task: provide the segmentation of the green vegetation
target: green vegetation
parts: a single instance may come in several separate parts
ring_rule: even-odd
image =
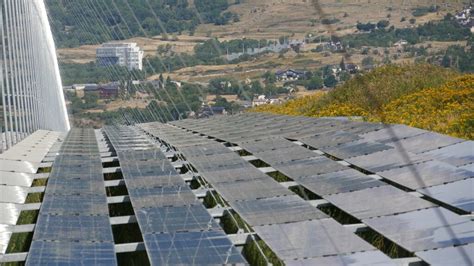
[[[419,7],[414,9],[412,13],[412,15],[416,17],[420,17],[425,15],[429,13],[434,13],[438,11],[439,10],[439,6],[435,5],[430,5],[432,6],[424,7]]]
[[[231,210],[231,211],[226,212],[222,218],[221,216],[221,220],[222,226],[224,230],[227,234],[235,234],[237,233],[239,229],[243,229],[244,233],[249,231],[245,228],[249,228],[248,226],[242,218],[235,211]]]
[[[65,1],[47,0],[46,3],[52,24],[52,28],[58,47],[74,47],[86,44],[95,44],[113,40],[127,39],[132,37],[162,35],[165,39],[168,33],[179,33],[186,31],[193,33],[198,25],[202,23],[213,23],[217,25],[223,25],[238,20],[237,15],[230,12],[223,12],[229,7],[228,0],[194,0],[195,8],[191,7],[187,0],[150,0],[146,1],[136,0],[105,0],[93,2],[86,0]]]
[[[402,65],[389,65],[375,69],[371,72],[356,76],[350,80],[326,94],[318,94],[314,96],[304,97],[287,102],[281,105],[270,105],[256,107],[252,111],[268,112],[291,115],[304,115],[316,117],[333,116],[360,116],[367,120],[380,122],[405,124],[446,134],[469,139],[474,139],[474,115],[472,111],[474,107],[474,75],[464,75],[449,69],[426,64]]]
[[[399,258],[412,257],[415,255],[407,251],[402,248],[389,240],[382,235],[372,230],[368,229],[366,231],[360,232],[355,233],[368,242],[379,250],[380,250],[392,258]]]
[[[60,68],[62,81],[65,86],[76,84],[97,83],[105,83],[113,81],[142,80],[144,79],[146,75],[145,72],[137,70],[130,71],[125,67],[116,66],[106,67],[101,67],[97,66],[94,62],[90,62],[92,63],[84,64],[64,63],[60,64]]]
[[[448,16],[443,20],[438,22],[429,22],[423,25],[413,28],[395,29],[393,26],[388,29],[383,28],[375,29],[376,25],[371,23],[365,24],[358,24],[357,27],[363,30],[372,32],[368,33],[346,35],[341,38],[343,42],[351,47],[359,48],[363,46],[385,47],[389,47],[402,38],[411,44],[416,44],[425,41],[456,41],[468,39],[471,35],[470,30],[460,25]]]
[[[260,247],[263,252],[269,263],[276,266],[282,266],[284,265],[283,261],[279,259],[271,249],[265,244],[263,240],[253,241],[249,242],[244,246],[243,250],[243,254],[246,259],[250,265],[263,266],[269,265],[258,248]]]
[[[442,58],[441,65],[445,67],[456,68],[463,72],[467,72],[474,73],[474,47],[471,43],[467,49],[461,46],[455,45],[448,47]]]

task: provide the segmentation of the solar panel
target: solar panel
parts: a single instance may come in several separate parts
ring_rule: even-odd
[[[0,208],[2,211],[2,215],[0,215],[0,225],[15,225],[20,214],[21,210],[21,206],[20,204],[8,203],[0,203]]]
[[[324,265],[338,266],[363,265],[369,266],[370,265],[389,265],[393,266],[398,265],[387,256],[383,253],[379,251],[366,251],[343,255],[330,256],[315,258],[311,258],[299,260],[291,260],[285,261],[285,265],[289,266]]]
[[[348,133],[343,131],[339,131],[337,132],[333,132],[322,134],[315,136],[300,139],[300,141],[310,146],[317,148],[332,146],[335,146],[343,143],[355,141],[360,139],[360,137],[354,134]]]
[[[227,182],[225,183],[231,182],[249,180],[265,178],[269,177],[263,173],[259,170],[254,167],[250,166],[245,167],[232,169],[228,169],[213,171],[200,171],[201,174],[205,175],[206,180],[213,184],[218,183]]]
[[[244,220],[252,226],[259,225],[275,224],[293,222],[317,219],[325,218],[329,217],[296,195],[290,195],[279,197],[269,198],[254,200],[238,201],[233,203],[233,207],[236,212],[244,218]]]
[[[55,194],[53,195],[49,195],[43,199],[41,206],[41,211],[43,214],[60,215],[78,215],[86,213],[92,215],[101,215],[108,216],[107,199],[100,194],[92,195],[88,195],[85,197],[82,195],[67,195]]]
[[[436,205],[393,187],[389,185],[365,189],[353,192],[330,195],[324,198],[341,209],[359,219],[365,219],[373,217],[381,216],[405,212],[432,207]]]
[[[254,228],[257,233],[274,252],[277,256],[285,261],[297,259],[343,254],[355,252],[375,250],[375,248],[364,241],[351,232],[347,230],[341,225],[331,219],[317,220],[283,224],[262,226],[255,226]]]
[[[376,131],[371,132],[361,135],[361,137],[369,141],[373,141],[383,143],[387,143],[422,134],[427,132],[427,131],[407,126],[403,125],[385,125],[383,129]]]
[[[35,228],[33,239],[27,259],[26,265],[47,264],[67,264],[72,262],[116,264],[113,237],[108,210],[99,151],[93,130],[77,129],[72,129],[67,136],[61,149],[53,164],[53,168],[48,180],[48,184]]]
[[[299,160],[311,158],[315,156],[315,153],[307,149],[297,145],[293,144],[293,147],[285,148],[279,148],[275,150],[271,150],[264,152],[254,153],[254,156],[269,164],[273,165],[283,163]]]
[[[153,265],[200,265],[223,264],[244,264],[246,263],[240,253],[232,244],[223,232],[209,231],[201,232],[182,232],[172,233],[150,234],[144,235],[144,240],[150,260]]]
[[[274,165],[273,167],[287,176],[293,179],[297,179],[305,177],[310,176],[328,173],[349,169],[347,167],[325,157],[319,156],[315,157],[307,159],[298,160],[280,164],[278,165]]]
[[[127,186],[130,198],[145,244],[147,253],[152,265],[163,264],[222,264],[227,262],[232,263],[246,263],[243,258],[233,245],[219,226],[190,189],[159,149],[155,148],[143,151],[133,151],[123,150],[117,151],[125,182]],[[116,138],[112,141],[113,145],[124,136],[109,127],[106,134],[116,134]]]
[[[132,203],[135,209],[145,208],[150,207],[173,206],[183,206],[193,204],[197,202],[196,198],[187,185],[183,186],[177,186],[163,187],[151,188],[129,189],[129,194],[131,198]]]
[[[246,200],[275,197],[280,196],[289,195],[293,194],[293,193],[269,177],[267,178],[257,179],[241,181],[225,183],[221,183],[213,184],[218,193],[224,197],[227,201]]]
[[[443,248],[439,249],[426,251],[416,252],[415,254],[423,260],[433,266],[443,266],[447,265],[466,266],[472,266],[474,263],[474,244],[469,244],[461,246]]]
[[[465,244],[474,242],[474,222],[466,218],[462,217],[443,208],[436,207],[402,214],[370,219],[364,221],[367,225],[409,251],[413,252]]]
[[[474,178],[469,178],[469,179],[458,181],[451,183],[430,187],[418,190],[419,192],[437,200],[448,204],[454,206],[467,212],[474,212]]]
[[[387,184],[363,174],[360,172],[353,169],[348,169],[344,170],[325,174],[310,176],[298,179],[297,178],[297,182],[316,194],[321,196],[345,192],[355,191],[367,188],[375,187]]]
[[[34,175],[33,174],[21,173],[8,172],[0,171],[0,185],[22,186],[26,187],[30,187],[32,184],[34,179]]]
[[[271,139],[266,139],[258,141],[244,142],[240,143],[239,146],[248,151],[251,153],[255,153],[262,152],[270,150],[285,148],[295,146],[295,144],[282,138],[269,138]]]
[[[64,265],[73,263],[79,265],[117,265],[116,256],[113,242],[57,242],[33,241],[27,256],[27,265]]]
[[[199,205],[191,205],[175,207],[161,207],[143,208],[136,211],[137,220],[140,222],[142,234],[169,232],[182,232],[195,231],[222,230],[221,228],[214,220],[200,203]]]
[[[379,172],[377,174],[389,180],[415,190],[419,188],[427,187],[460,180],[471,177],[474,177],[474,172],[459,168],[446,163],[435,160],[407,166],[399,168],[395,168],[387,171]]]
[[[432,132],[427,132],[422,134],[400,140],[394,143],[390,143],[390,145],[398,148],[403,149],[417,154],[432,150],[438,149],[443,147],[455,144],[464,141],[461,139],[452,137]]]
[[[473,154],[474,146],[474,141],[466,141],[459,143],[445,147],[435,150],[427,152],[424,155],[431,158],[448,163],[455,166],[461,166],[469,164],[474,163],[474,152]]]
[[[404,166],[411,165],[425,161],[429,160],[426,156],[422,156],[414,154],[404,150],[394,149],[387,150],[378,152],[367,155],[360,156],[347,159],[347,162],[372,172],[378,172]]]
[[[392,147],[381,143],[374,142],[363,140],[358,140],[346,143],[336,146],[321,148],[322,151],[331,155],[338,158],[345,159],[357,156],[366,155],[381,151],[392,149]]]
[[[76,215],[72,216],[66,215],[46,215],[40,214],[38,220],[33,240],[50,241],[58,240],[65,241],[109,241],[112,234],[110,222],[108,216],[96,216]]]

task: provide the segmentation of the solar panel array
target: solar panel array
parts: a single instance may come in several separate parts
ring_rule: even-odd
[[[161,124],[146,124],[141,126],[146,131],[165,140],[171,144],[176,145],[183,154],[188,162],[192,163],[202,177],[208,181],[223,198],[255,231],[276,254],[279,258],[287,262],[291,262],[295,259],[342,254],[347,253],[371,251],[385,262],[390,262],[389,258],[361,239],[329,217],[259,170],[223,145],[182,130]],[[192,139],[196,139],[196,145],[190,145]]]
[[[60,151],[53,164],[53,169],[50,175],[35,229],[31,246],[26,261],[26,265],[37,265],[52,264],[59,265],[73,262],[79,264],[117,264],[113,236],[108,212],[104,181],[103,180],[101,159],[96,138],[93,129],[73,129],[69,133],[61,147]]]
[[[58,139],[61,134],[58,132],[39,130],[24,139],[8,150],[0,154],[0,226],[0,256],[6,252],[12,235],[12,226],[16,225],[21,213],[21,209],[27,198],[30,189],[36,177],[36,173],[41,163],[52,147],[56,145]]]
[[[63,264],[73,262],[80,264],[117,264],[116,252],[121,252],[114,241],[105,188],[101,152],[106,150],[116,154],[124,180],[116,184],[125,185],[149,260],[152,265],[173,264],[247,264],[245,259],[210,212],[196,196],[202,192],[222,198],[226,213],[239,216],[245,221],[243,238],[262,240],[286,265],[394,265],[398,263],[354,232],[354,226],[343,225],[334,214],[318,204],[338,209],[352,217],[357,228],[365,226],[427,263],[435,265],[472,265],[474,258],[473,188],[474,148],[473,142],[400,125],[386,125],[338,119],[278,116],[265,114],[243,114],[235,116],[222,116],[209,119],[176,121],[168,124],[150,123],[133,126],[107,127],[101,133],[85,129],[73,129],[66,138],[54,161],[25,264]],[[0,186],[0,193],[8,198],[9,202],[0,202],[1,207],[9,210],[9,215],[0,218],[0,224],[11,224],[20,213],[15,205],[23,203],[29,191],[26,187],[31,185],[32,176],[45,154],[33,153],[29,158],[38,158],[28,164],[14,160],[0,167],[6,173],[0,181],[16,188]],[[205,185],[193,192],[184,176],[176,169],[179,164]],[[170,153],[180,160],[172,163],[168,157]],[[11,169],[22,169],[21,179]],[[101,135],[111,142],[110,148],[103,142]],[[23,155],[19,153],[10,155],[20,160]]]
[[[209,119],[176,121],[169,124],[152,123],[139,125],[142,129],[175,147],[255,231],[285,263],[296,265],[353,260],[362,263],[388,263],[389,259],[336,222],[322,213],[311,212],[292,192],[257,169],[222,143],[237,145],[300,185],[342,210],[358,219],[371,228],[410,252],[414,252],[427,262],[443,254],[463,254],[462,250],[471,251],[460,260],[461,264],[472,264],[474,236],[474,223],[466,216],[460,215],[472,213],[474,194],[472,186],[474,155],[472,142],[401,125],[387,125],[352,121],[340,119],[277,116],[265,114],[244,114],[235,116],[222,116]],[[424,194],[423,198],[416,196],[415,192]]]
[[[174,264],[189,265],[200,264],[204,265],[219,264],[246,263],[240,253],[231,242],[222,229],[200,202],[160,149],[150,143],[146,138],[130,127],[107,127],[106,132],[119,158],[121,169],[135,214],[142,234],[149,259],[152,265]]]

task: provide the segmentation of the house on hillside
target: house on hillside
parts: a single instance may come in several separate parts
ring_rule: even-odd
[[[356,74],[360,69],[360,67],[359,66],[355,64],[349,63],[350,64],[345,64],[345,69],[348,73],[352,74]]]
[[[281,81],[294,80],[304,79],[306,76],[307,71],[302,71],[290,69],[286,69],[288,70],[280,70],[275,73],[276,79]]]
[[[102,99],[112,99],[118,97],[120,88],[120,86],[118,82],[114,82],[106,84],[105,84],[98,86],[99,96]]]
[[[224,107],[212,106],[203,106],[199,113],[197,114],[197,118],[204,118],[216,115],[227,115],[227,112],[225,108]]]
[[[84,84],[83,90],[84,92],[84,94],[89,94],[94,93],[98,94],[98,85],[96,84]]]
[[[394,44],[393,46],[396,47],[398,52],[402,52],[405,46],[408,45],[408,41],[404,40],[405,39],[401,39],[395,43]]]

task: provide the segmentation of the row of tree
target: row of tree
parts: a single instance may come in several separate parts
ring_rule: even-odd
[[[151,36],[168,33],[180,33],[185,30],[193,33],[197,26],[202,23],[211,23],[222,25],[238,19],[237,15],[230,12],[224,12],[229,6],[227,0],[194,0],[194,7],[189,6],[188,0],[103,0],[99,1],[79,0],[69,1],[45,0],[50,15],[54,37],[59,47],[75,47],[80,45],[101,43],[112,40],[120,40],[140,36]]]

